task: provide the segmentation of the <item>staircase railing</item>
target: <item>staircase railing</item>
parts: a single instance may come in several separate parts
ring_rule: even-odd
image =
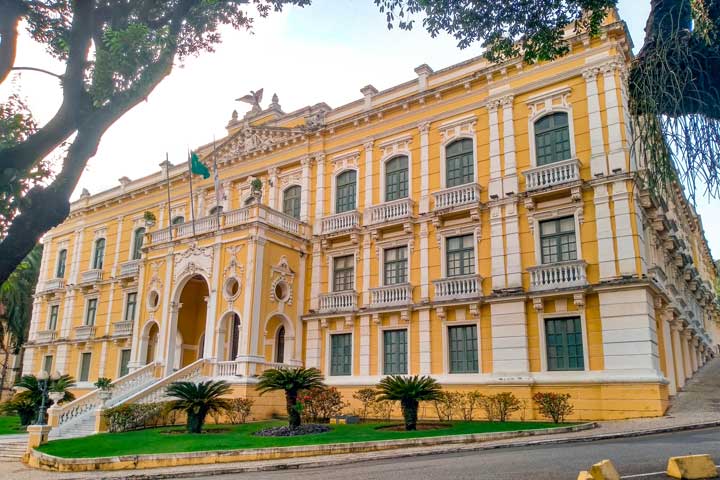
[[[207,359],[199,359],[189,365],[173,373],[150,385],[146,388],[127,397],[122,403],[136,403],[143,404],[157,402],[165,400],[169,398],[166,394],[167,387],[172,383],[179,381],[191,381],[198,380],[205,376],[205,367],[211,365]]]

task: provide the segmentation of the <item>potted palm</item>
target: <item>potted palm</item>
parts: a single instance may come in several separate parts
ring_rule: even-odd
[[[143,215],[144,220],[147,227],[151,227],[155,225],[156,221],[156,217],[154,213],[150,211],[145,211]]]
[[[255,197],[257,201],[259,201],[262,195],[262,181],[256,178],[252,180],[250,184],[251,188],[251,194]]]
[[[298,402],[298,395],[300,391],[324,386],[322,373],[317,368],[305,368],[299,367],[290,369],[271,369],[264,371],[260,377],[256,388],[260,395],[273,391],[283,391],[285,395],[286,405],[290,429],[297,428],[301,425],[302,402]]]
[[[406,431],[414,431],[417,427],[417,421],[419,401],[429,401],[437,399],[441,391],[441,387],[436,380],[428,376],[389,376],[382,379],[377,387],[380,394],[378,400],[400,401]]]
[[[100,390],[98,394],[100,399],[104,402],[110,399],[112,395],[111,391],[113,387],[112,380],[106,377],[100,377],[94,384],[95,387]]]
[[[208,381],[196,383],[185,381],[173,382],[167,389],[167,395],[178,399],[170,402],[169,409],[184,411],[187,416],[187,432],[193,434],[201,433],[207,415],[216,412],[220,413],[230,408],[229,402],[221,397],[230,392],[231,388],[226,381]]]

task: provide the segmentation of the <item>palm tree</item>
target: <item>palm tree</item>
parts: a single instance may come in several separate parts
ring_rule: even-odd
[[[302,407],[297,400],[300,391],[324,386],[322,373],[317,368],[304,368],[300,367],[289,369],[271,369],[264,371],[260,377],[256,388],[260,395],[264,394],[271,391],[279,391],[281,390],[285,392],[286,404],[290,428],[298,428],[301,424],[301,411]]]
[[[187,381],[173,382],[166,390],[167,396],[179,398],[171,403],[170,410],[180,410],[185,412],[187,416],[187,433],[201,433],[207,415],[214,412],[221,412],[229,408],[229,402],[221,397],[230,392],[231,386],[225,381],[211,381],[195,383]]]
[[[411,431],[416,430],[419,401],[429,401],[437,399],[441,391],[441,387],[436,380],[428,376],[406,376],[389,376],[382,379],[378,385],[378,389],[380,393],[379,400],[400,401],[406,431]]]
[[[17,406],[16,410],[21,419],[21,424],[27,425],[37,417],[42,401],[43,394],[40,381],[35,375],[24,375],[15,385],[20,391],[16,393],[10,403]],[[57,378],[48,378],[47,392],[61,392],[65,394],[60,401],[65,402],[72,401],[76,397],[68,390],[76,385],[73,377],[66,375],[62,375]],[[46,408],[53,404],[52,400],[46,399]]]

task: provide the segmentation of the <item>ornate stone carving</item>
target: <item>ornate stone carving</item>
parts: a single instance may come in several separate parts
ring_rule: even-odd
[[[277,265],[276,265],[271,268],[271,284],[270,301],[275,302],[282,302],[292,306],[294,289],[293,288],[293,284],[295,276],[295,272],[290,268],[287,257],[282,255]],[[286,291],[278,293],[280,283],[285,284]]]
[[[336,172],[341,171],[348,168],[357,168],[360,156],[360,152],[356,150],[351,152],[332,157],[333,171]]]
[[[176,282],[185,275],[192,275],[200,273],[204,274],[206,278],[210,278],[212,274],[212,268],[214,253],[213,247],[198,247],[196,243],[192,243],[189,248],[182,253],[174,256],[174,281]]]
[[[446,143],[452,139],[463,136],[468,137],[474,137],[475,133],[475,127],[478,119],[474,116],[462,118],[457,120],[440,126],[439,128],[442,143]]]

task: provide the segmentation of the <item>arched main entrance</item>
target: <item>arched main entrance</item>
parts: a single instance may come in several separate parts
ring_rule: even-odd
[[[207,311],[207,303],[209,296],[209,289],[206,281],[201,275],[195,275],[186,282],[181,292],[179,300],[179,308],[177,316],[176,338],[181,340],[175,353],[174,368],[182,368],[192,363],[203,356],[203,352]]]

